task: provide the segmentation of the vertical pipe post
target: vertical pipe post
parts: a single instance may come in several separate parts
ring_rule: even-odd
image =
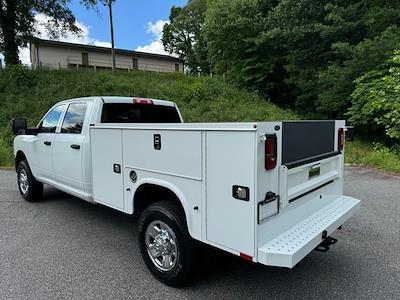
[[[115,57],[114,39],[113,21],[112,16],[112,0],[109,0],[108,4],[109,6],[110,23],[111,39],[112,49],[111,47],[112,61],[112,71],[114,74],[116,66]]]

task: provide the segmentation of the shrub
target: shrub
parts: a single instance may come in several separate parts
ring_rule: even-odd
[[[375,135],[381,128],[385,133],[393,142],[400,141],[400,51],[395,51],[394,56],[383,66],[378,70],[371,71],[360,77],[356,81],[356,87],[351,96],[352,107],[348,111],[349,120],[356,125],[366,125],[371,128],[376,128]]]
[[[368,144],[368,143],[360,141],[355,141],[353,142],[347,142],[345,152],[345,160],[347,163],[370,166],[374,167],[378,169],[390,171],[395,172],[400,172],[400,146],[387,147],[379,143]]]

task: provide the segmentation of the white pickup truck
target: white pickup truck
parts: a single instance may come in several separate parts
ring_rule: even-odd
[[[315,248],[326,251],[336,240],[329,236],[359,209],[361,201],[343,195],[344,139],[345,121],[287,121],[236,123],[184,123],[176,105],[168,101],[127,97],[88,97],[59,102],[50,109],[35,128],[27,128],[26,119],[13,119],[15,165],[20,193],[28,201],[35,201],[41,198],[44,183],[87,201],[104,205],[129,214],[137,213],[139,217],[139,245],[144,261],[156,278],[168,285],[175,286],[183,284],[191,273],[193,264],[196,260],[194,241],[199,241],[224,250],[248,260],[266,265],[292,268]]]

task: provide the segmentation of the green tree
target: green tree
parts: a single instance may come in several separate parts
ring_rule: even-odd
[[[341,117],[349,105],[348,99],[354,88],[353,81],[362,74],[376,67],[387,59],[400,42],[399,24],[400,9],[394,0],[234,0],[212,0],[208,7],[203,30],[205,35],[210,58],[215,68],[248,88],[257,90],[278,104],[293,106],[303,112],[317,113],[322,117]]]
[[[68,6],[69,0],[0,0],[0,51],[5,57],[6,64],[19,64],[18,47],[22,46],[26,46],[36,32],[34,28],[35,14],[40,13],[50,17],[46,26],[51,36],[56,37],[68,30],[78,34],[80,30],[75,24],[75,18]],[[88,8],[92,8],[98,3],[107,3],[107,0],[79,0]]]
[[[266,97],[274,98],[286,94],[281,83],[285,72],[282,68],[282,53],[284,46],[281,42],[281,38],[276,30],[268,31],[268,15],[276,5],[277,1],[230,0],[214,0],[209,5],[206,15],[203,31],[206,38],[210,59],[214,68],[239,84],[248,88],[257,90]]]
[[[326,6],[326,23],[321,31],[321,35],[332,40],[329,59],[325,68],[318,75],[318,95],[316,105],[318,111],[330,117],[341,117],[350,105],[349,96],[355,88],[354,80],[361,75],[376,68],[388,59],[396,48],[400,45],[400,30],[399,26],[400,16],[400,11],[397,4],[393,1],[346,1]]]
[[[350,118],[350,122],[361,127],[365,126],[369,129],[368,133],[372,136],[383,132],[394,141],[400,141],[400,51],[396,50],[388,62],[384,64],[375,70],[370,71],[355,80],[356,88],[351,95],[351,107],[347,113]]]
[[[181,58],[185,60],[190,72],[195,73],[210,73],[210,64],[208,60],[207,46],[202,33],[202,25],[204,22],[205,13],[207,8],[207,0],[189,0],[187,5],[183,7],[172,6],[168,23],[164,25],[162,40],[165,50],[171,53],[176,53]]]
[[[285,77],[279,80],[286,86],[287,93],[285,96],[287,103],[304,112],[313,112],[315,108],[314,104],[318,91],[315,83],[318,72],[322,69],[328,58],[331,40],[321,36],[321,30],[325,15],[325,4],[331,0],[324,1],[314,0],[283,0],[278,2],[276,6],[267,16],[267,22],[265,35],[273,34],[279,38],[280,51],[276,51],[280,57],[282,68],[285,72]],[[279,93],[273,100],[276,102],[282,101]],[[267,40],[265,47],[269,47]]]

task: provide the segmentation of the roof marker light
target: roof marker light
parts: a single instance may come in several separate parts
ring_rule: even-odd
[[[137,104],[152,105],[153,103],[154,102],[150,99],[144,98],[133,98],[133,104]]]

